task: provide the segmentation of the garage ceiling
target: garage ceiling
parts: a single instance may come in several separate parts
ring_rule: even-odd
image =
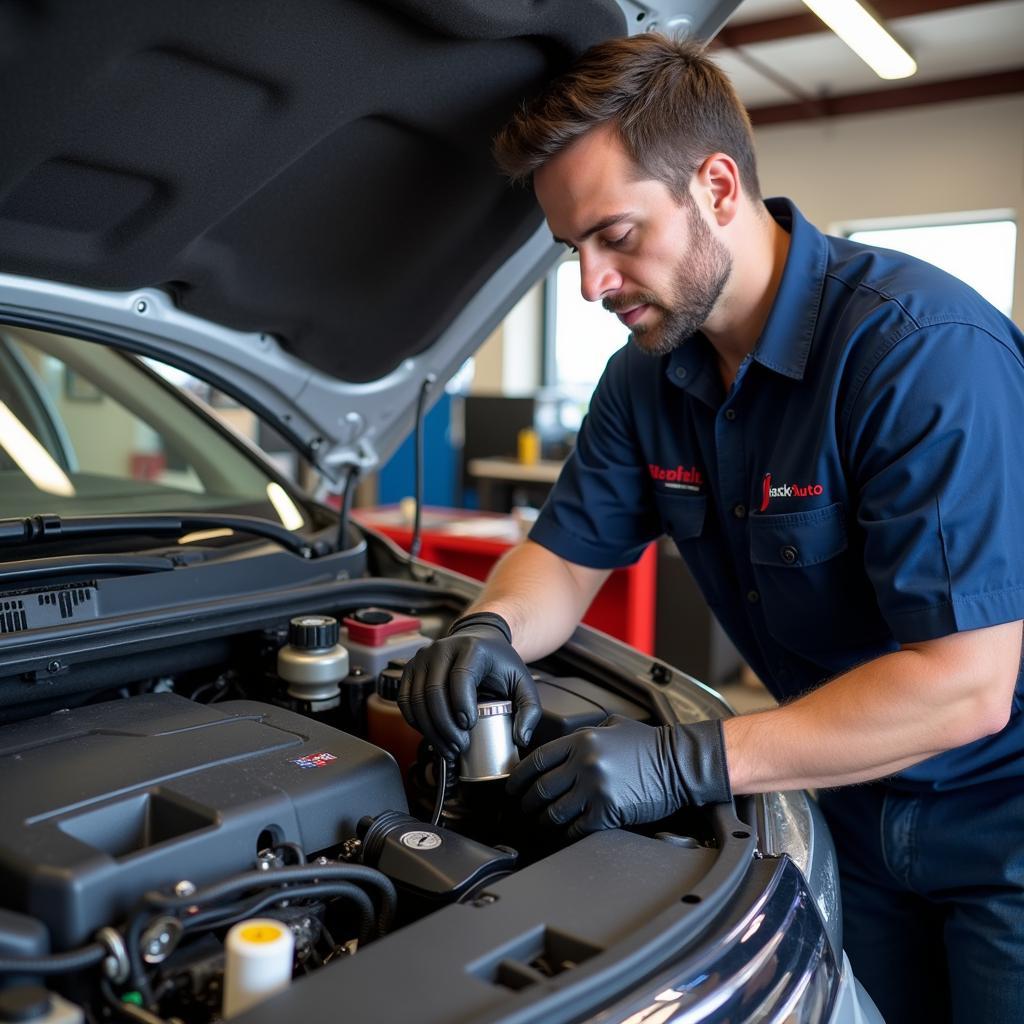
[[[757,125],[1024,91],[1024,0],[875,0],[874,7],[889,29],[917,60],[918,72],[907,80],[884,82],[798,0],[743,0],[714,41],[715,58],[731,77]]]

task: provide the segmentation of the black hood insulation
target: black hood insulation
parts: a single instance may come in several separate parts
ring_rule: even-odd
[[[466,302],[541,223],[530,189],[509,188],[490,159],[490,140],[518,103],[595,42],[626,31],[615,0],[244,0],[165,0],[156,4],[130,0],[54,0],[3,4],[0,15],[0,271],[106,290],[165,288],[184,311],[239,330],[273,333],[290,353],[333,376],[356,383],[378,379],[431,344]]]

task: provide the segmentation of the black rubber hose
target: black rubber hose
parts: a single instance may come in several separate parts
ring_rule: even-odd
[[[342,494],[340,510],[336,548],[337,552],[344,551],[347,539],[348,525],[355,490],[360,474],[359,466],[351,466],[347,474]]]
[[[393,918],[397,902],[397,895],[393,883],[381,872],[363,865],[347,864],[306,864],[263,871],[250,871],[196,891],[190,896],[167,895],[158,891],[148,892],[145,896],[146,903],[163,910],[179,910],[193,905],[200,906],[227,898],[252,889],[265,889],[274,886],[306,882],[351,882],[374,887],[380,895],[381,907],[380,918],[386,931]]]
[[[286,841],[283,841],[275,844],[272,848],[274,851],[281,850],[289,850],[296,856],[296,865],[304,865],[307,861],[304,849],[299,843]]]
[[[97,941],[75,950],[22,959],[16,958],[0,958],[0,974],[21,973],[42,975],[68,973],[89,968],[101,963],[107,954],[105,947]]]
[[[247,901],[242,901],[220,908],[213,908],[184,919],[183,923],[187,931],[193,931],[223,927],[251,916],[283,900],[317,899],[329,896],[334,896],[347,899],[356,904],[360,919],[358,936],[361,944],[367,942],[377,928],[379,932],[380,921],[375,919],[374,905],[367,893],[351,882],[322,883],[290,887],[259,895]]]
[[[433,811],[430,824],[437,827],[441,818],[448,784],[447,769],[447,760],[443,754],[437,753],[438,781]]]
[[[129,979],[132,985],[142,996],[144,1004],[147,1008],[153,1004],[153,998],[152,991],[142,958],[140,946],[142,933],[147,921],[145,913],[136,913],[129,923],[125,933],[125,943],[129,964]]]
[[[409,554],[415,558],[419,556],[421,545],[421,517],[424,487],[424,453],[425,409],[427,396],[435,379],[434,375],[429,375],[423,380],[418,396],[416,408],[416,421],[414,439],[414,497],[415,503],[414,522]]]
[[[144,1024],[169,1024],[165,1019],[143,1008],[130,1003],[126,1003],[119,999],[108,982],[104,980],[100,986],[106,1001],[113,1011],[128,1019]]]
[[[377,919],[377,932],[382,935],[388,932],[396,910],[397,896],[393,883],[380,872],[362,865],[323,865],[307,864],[262,871],[250,871],[205,888],[186,896],[170,895],[155,891],[146,892],[144,901],[164,912],[180,911],[188,907],[212,903],[251,889],[275,890],[252,898],[252,903],[239,901],[231,908],[210,908],[208,914],[219,914],[235,907],[244,907],[250,915],[257,900],[264,907],[284,899],[314,897],[325,892],[325,886],[334,883],[363,883],[373,885],[379,893],[381,906]],[[130,975],[132,984],[142,995],[147,1006],[152,1004],[151,992],[140,951],[141,934],[151,918],[146,913],[137,913],[130,922],[126,934],[126,944],[131,968]],[[183,918],[183,924],[189,929],[199,914]],[[315,882],[308,888],[285,883]],[[372,903],[369,920],[373,920]]]

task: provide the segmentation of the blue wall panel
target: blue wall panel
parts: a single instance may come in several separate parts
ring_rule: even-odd
[[[451,411],[452,397],[446,391],[426,416],[424,423],[424,504],[448,507],[455,505],[459,453],[453,447],[451,441]],[[388,462],[378,473],[378,504],[392,504],[414,494],[414,439],[411,433]]]

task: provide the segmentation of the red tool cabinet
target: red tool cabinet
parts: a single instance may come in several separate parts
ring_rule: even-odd
[[[430,507],[423,509],[420,558],[483,581],[496,560],[518,541],[521,526],[514,516]],[[654,655],[654,639],[656,578],[656,545],[651,544],[636,564],[613,572],[595,598],[584,619],[586,624],[618,638],[644,652]],[[413,533],[396,505],[376,508],[356,508],[352,513],[355,520],[387,536],[408,551]]]

